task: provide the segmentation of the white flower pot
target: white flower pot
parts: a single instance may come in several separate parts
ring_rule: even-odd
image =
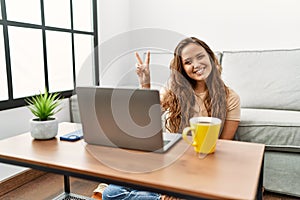
[[[34,119],[31,119],[30,122],[30,128],[31,136],[36,139],[40,139],[41,140],[54,138],[57,134],[58,130],[58,120],[54,118],[53,119],[46,121],[38,121]]]

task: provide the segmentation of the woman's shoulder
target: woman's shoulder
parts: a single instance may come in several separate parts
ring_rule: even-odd
[[[228,105],[239,105],[240,103],[240,98],[238,94],[231,88],[228,87],[228,92],[227,99]]]
[[[240,104],[240,99],[239,95],[233,90],[234,89],[228,88],[227,103],[227,111],[226,120],[229,120],[240,121],[240,111],[241,113]]]
[[[239,98],[239,97],[238,93],[233,90],[232,88],[228,87],[227,86],[228,90],[228,97],[230,97]]]

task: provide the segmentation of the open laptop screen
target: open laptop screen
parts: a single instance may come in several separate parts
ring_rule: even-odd
[[[129,89],[121,88],[104,88],[94,86],[96,87],[78,87],[77,90],[80,114],[83,127],[84,138],[87,143],[92,144],[102,145],[149,151],[156,151],[164,146],[163,145],[161,119],[161,112],[159,94],[158,90]]]

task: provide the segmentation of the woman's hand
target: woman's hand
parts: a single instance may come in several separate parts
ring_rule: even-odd
[[[139,83],[141,88],[150,88],[150,72],[149,68],[150,58],[150,52],[148,51],[146,55],[146,57],[144,63],[137,52],[135,52],[135,54],[136,58],[138,62],[137,64],[136,62],[136,72],[138,76],[139,80]]]

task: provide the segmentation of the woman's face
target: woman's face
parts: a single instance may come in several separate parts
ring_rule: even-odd
[[[212,70],[211,62],[210,61],[209,56],[204,48],[198,44],[190,43],[182,49],[181,58],[182,56],[182,64],[185,71],[188,76],[192,79],[196,81],[202,81],[206,79],[208,77]]]

